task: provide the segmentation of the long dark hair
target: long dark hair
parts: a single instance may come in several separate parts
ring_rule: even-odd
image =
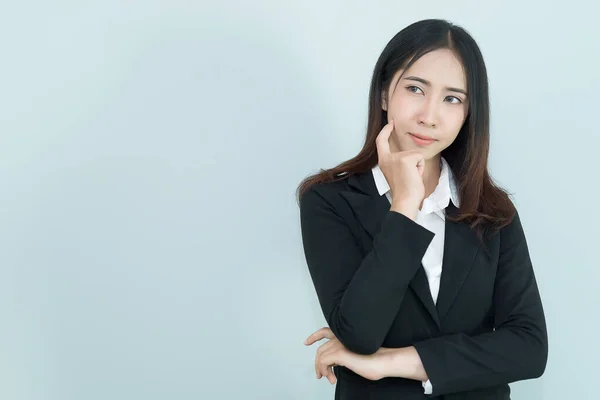
[[[366,136],[362,150],[353,158],[329,169],[321,169],[319,173],[309,176],[302,181],[297,190],[298,199],[313,185],[347,178],[353,174],[367,172],[378,163],[376,137],[387,122],[387,113],[382,108],[382,94],[388,87],[396,72],[401,69],[407,69],[423,55],[438,49],[450,49],[462,63],[466,75],[469,106],[469,113],[455,141],[440,154],[445,158],[457,179],[460,198],[460,207],[456,216],[447,216],[448,219],[458,222],[465,220],[470,223],[472,228],[477,228],[480,240],[485,232],[496,231],[509,223],[515,214],[515,208],[507,192],[494,183],[488,171],[490,110],[489,101],[487,72],[481,51],[472,36],[463,28],[444,20],[436,19],[427,19],[409,25],[394,36],[383,50],[374,68],[369,92],[368,121]]]

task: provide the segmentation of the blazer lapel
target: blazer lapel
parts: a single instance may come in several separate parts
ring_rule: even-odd
[[[358,220],[368,233],[372,239],[379,233],[383,219],[389,210],[391,205],[385,195],[379,195],[374,180],[370,171],[362,173],[354,174],[348,178],[348,184],[353,190],[343,191],[339,193],[345,198]]]
[[[429,313],[439,329],[441,327],[441,323],[436,306],[433,300],[430,289],[428,280],[423,265],[417,271],[414,277],[411,281],[409,285],[423,304]]]
[[[440,288],[436,305],[437,311],[440,321],[442,321],[449,310],[456,296],[460,290],[468,274],[474,263],[475,258],[480,248],[480,243],[474,230],[472,230],[467,222],[456,223],[446,219],[445,228],[445,236],[443,260]],[[446,210],[448,215],[454,215],[458,211],[451,202]]]
[[[353,210],[358,220],[368,233],[372,240],[379,233],[383,219],[390,209],[390,203],[385,195],[379,195],[374,182],[371,172],[367,172],[353,175],[348,178],[348,183],[350,187],[357,190],[344,191],[340,192]],[[421,266],[409,284],[410,288],[413,290],[435,322],[440,328],[440,321],[438,316],[438,312],[432,298],[427,278],[423,267]]]

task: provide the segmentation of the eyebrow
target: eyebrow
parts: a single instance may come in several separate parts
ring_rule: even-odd
[[[408,76],[410,77],[403,78],[403,79],[416,81],[428,86],[432,86],[430,82],[422,78],[414,76]],[[444,88],[449,91],[460,93],[466,96],[468,96],[467,92],[464,90],[459,88],[449,87]]]

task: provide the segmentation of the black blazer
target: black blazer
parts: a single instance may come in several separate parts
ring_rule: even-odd
[[[540,377],[546,368],[548,347],[545,317],[525,237],[518,213],[509,225],[498,232],[486,236],[484,248],[469,224],[446,221],[443,266],[438,302],[434,304],[421,262],[434,234],[402,214],[390,210],[390,204],[386,196],[378,193],[370,170],[336,182],[316,184],[300,198],[300,215],[303,246],[310,274],[326,321],[337,338],[351,351],[362,354],[372,354],[382,347],[394,348],[415,346],[433,387],[433,395],[426,396],[421,382],[402,378],[387,378],[377,381],[370,381],[343,367],[333,368],[338,379],[334,399],[346,400],[429,399],[510,399],[509,382]],[[458,210],[450,203],[445,213],[451,215]]]

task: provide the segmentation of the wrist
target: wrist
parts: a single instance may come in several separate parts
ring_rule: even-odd
[[[396,212],[400,213],[406,216],[415,222],[418,212],[419,206],[413,202],[404,200],[400,201],[392,202],[390,210]]]
[[[377,361],[380,379],[393,376],[393,370],[394,372],[393,364],[394,354],[397,349],[391,348],[385,348],[381,347],[375,354]]]
[[[426,381],[428,378],[419,356],[414,347],[410,346],[411,347],[399,348],[385,348],[380,349],[381,365],[383,377],[397,377],[421,381]]]

